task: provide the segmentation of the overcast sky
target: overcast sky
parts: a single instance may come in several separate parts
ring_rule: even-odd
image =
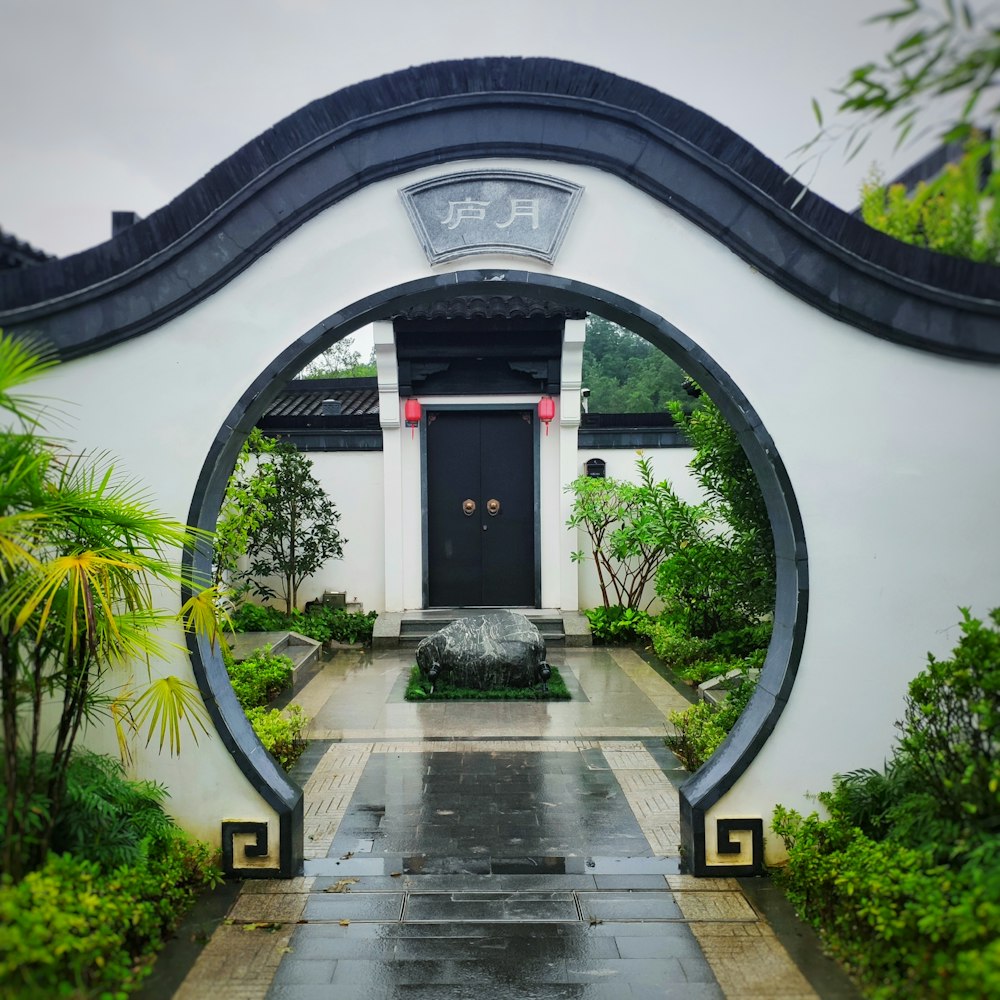
[[[881,26],[863,26],[868,17],[895,4],[891,0],[405,0],[0,0],[0,227],[52,254],[67,255],[108,239],[111,210],[133,210],[144,216],[163,205],[252,137],[311,100],[363,79],[437,59],[490,55],[544,55],[581,61],[650,84],[718,118],[789,170],[804,159],[792,152],[817,132],[809,100],[815,96],[832,110],[831,91],[851,68],[889,48],[893,35]],[[802,172],[814,189],[847,209],[856,205],[858,188],[874,157],[893,173],[923,151],[918,147],[891,161],[890,134],[849,165],[836,147]]]

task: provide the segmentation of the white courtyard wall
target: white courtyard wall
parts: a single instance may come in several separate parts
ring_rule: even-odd
[[[922,667],[928,648],[941,655],[955,642],[958,604],[980,613],[997,602],[996,566],[1000,563],[1000,534],[996,530],[997,463],[984,459],[983,441],[1000,422],[1000,400],[993,366],[929,354],[881,340],[823,314],[785,291],[697,227],[608,173],[560,163],[476,160],[474,168],[509,166],[547,173],[583,184],[586,190],[555,266],[497,255],[476,258],[474,268],[538,270],[611,291],[669,320],[720,364],[754,407],[781,455],[800,508],[809,554],[809,617],[797,678],[787,707],[752,765],[705,816],[709,832],[716,817],[770,817],[775,802],[809,809],[834,772],[879,764],[890,748],[908,679]],[[309,328],[365,296],[414,279],[470,267],[464,260],[430,269],[399,202],[398,187],[463,167],[458,162],[370,185],[302,226],[204,301],[157,330],[110,350],[70,362],[43,379],[42,389],[65,402],[75,421],[71,433],[82,446],[111,449],[147,485],[167,513],[186,519],[203,460],[230,411],[261,371]],[[169,785],[172,807],[198,834],[217,841],[220,815],[262,812],[261,801],[217,737],[177,760],[140,750],[141,773]],[[192,678],[186,655],[178,652],[161,669]],[[949,400],[928,417],[927,400]]]

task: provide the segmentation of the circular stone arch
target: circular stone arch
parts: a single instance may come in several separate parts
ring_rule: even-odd
[[[279,355],[245,391],[221,427],[201,469],[189,516],[189,524],[208,531],[214,530],[229,477],[241,444],[279,390],[318,353],[363,326],[419,304],[440,301],[443,297],[493,293],[500,279],[508,295],[540,296],[556,304],[596,313],[641,335],[675,361],[707,391],[736,432],[754,470],[766,502],[775,544],[777,580],[773,635],[756,690],[739,723],[716,754],[680,789],[682,847],[693,871],[705,874],[705,814],[744,772],[778,721],[793,685],[806,626],[808,581],[805,535],[791,483],[773,441],[752,406],[727,372],[689,337],[663,317],[611,291],[566,278],[530,272],[484,270],[455,272],[398,285],[356,302],[313,327]],[[194,671],[218,730],[242,771],[280,816],[283,866],[295,867],[302,855],[302,793],[271,767],[262,772],[257,740],[234,698],[222,658],[205,637],[188,636]],[[187,568],[198,578],[211,577],[211,551],[205,548],[186,554]],[[750,867],[759,868],[764,854],[758,849]]]

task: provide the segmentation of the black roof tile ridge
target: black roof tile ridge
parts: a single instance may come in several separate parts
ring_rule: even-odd
[[[346,126],[362,127],[367,119],[423,103],[537,97],[551,101],[585,101],[668,132],[699,153],[703,163],[741,180],[817,234],[849,255],[924,286],[968,299],[1000,300],[1000,271],[993,265],[976,263],[907,245],[878,232],[808,190],[747,141],[711,117],[648,86],[586,65],[544,57],[488,57],[440,62],[396,72],[350,86],[308,104],[246,143],[169,203],[109,241],[75,255],[0,274],[0,303],[8,310],[65,296],[118,276],[185,239],[216,212],[254,187],[269,173]]]

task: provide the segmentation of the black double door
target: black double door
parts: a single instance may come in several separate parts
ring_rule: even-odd
[[[535,505],[532,410],[463,411],[442,410],[429,413],[426,434],[428,607],[482,607],[535,606]]]

